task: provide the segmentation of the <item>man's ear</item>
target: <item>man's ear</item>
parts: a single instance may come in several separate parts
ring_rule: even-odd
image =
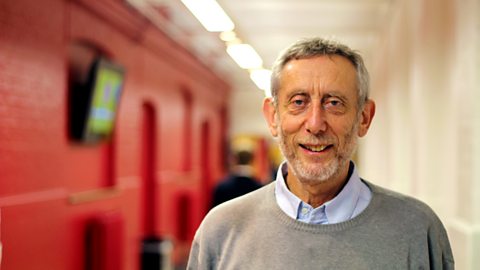
[[[375,114],[375,105],[374,101],[369,99],[364,105],[359,121],[360,121],[359,126],[358,132],[357,133],[359,137],[362,137],[366,135],[372,121]]]
[[[274,102],[273,98],[265,98],[263,102],[263,113],[269,127],[272,136],[277,137],[278,133],[277,128],[276,115],[276,111]]]

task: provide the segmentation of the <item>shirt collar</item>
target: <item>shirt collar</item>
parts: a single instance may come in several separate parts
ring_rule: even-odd
[[[353,167],[353,170],[346,184],[337,196],[331,200],[316,208],[324,207],[327,220],[329,224],[339,223],[351,219],[357,211],[356,212],[357,203],[362,195],[363,197],[365,189],[361,186],[366,184],[360,181],[355,165],[352,161],[349,165]],[[277,203],[282,210],[289,216],[294,219],[297,219],[298,215],[299,207],[302,202],[299,198],[288,189],[285,182],[285,177],[287,174],[287,169],[288,167],[286,161],[279,166],[276,181],[275,194]]]
[[[285,182],[285,177],[288,172],[287,162],[283,162],[279,167],[277,174],[275,186],[275,194],[277,203],[282,210],[289,216],[294,219],[298,218],[297,217],[298,208],[301,202],[301,200],[288,189]]]

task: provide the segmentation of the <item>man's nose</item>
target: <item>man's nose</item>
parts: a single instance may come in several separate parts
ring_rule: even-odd
[[[310,107],[305,124],[307,132],[316,135],[320,133],[325,132],[327,129],[327,125],[325,112],[323,108],[320,104],[311,104],[314,105]]]

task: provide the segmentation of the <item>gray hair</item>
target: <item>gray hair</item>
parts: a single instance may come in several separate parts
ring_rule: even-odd
[[[359,53],[351,49],[345,45],[335,41],[316,37],[299,40],[284,50],[277,59],[272,67],[271,84],[271,93],[276,105],[278,101],[278,92],[280,85],[280,76],[283,69],[289,61],[308,58],[325,55],[338,55],[346,58],[355,66],[357,78],[358,102],[359,108],[362,108],[369,96],[369,75],[364,63],[363,59]]]

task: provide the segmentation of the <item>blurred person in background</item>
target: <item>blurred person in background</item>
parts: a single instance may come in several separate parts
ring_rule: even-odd
[[[238,199],[222,205],[209,212],[198,229],[191,247],[188,269],[412,269],[454,269],[454,261],[446,231],[440,220],[430,207],[416,199],[385,189],[359,177],[357,169],[351,159],[356,147],[358,138],[366,135],[375,113],[375,102],[369,98],[369,78],[363,59],[357,52],[340,43],[320,38],[311,38],[298,41],[283,52],[273,66],[272,79],[272,97],[264,100],[263,111],[271,133],[277,139],[286,161],[280,165],[275,182]]]
[[[257,189],[262,186],[258,180],[253,176],[254,170],[252,165],[253,159],[253,155],[250,151],[244,150],[237,151],[234,151],[230,174],[216,186],[213,193],[212,208],[224,202],[248,193]]]

